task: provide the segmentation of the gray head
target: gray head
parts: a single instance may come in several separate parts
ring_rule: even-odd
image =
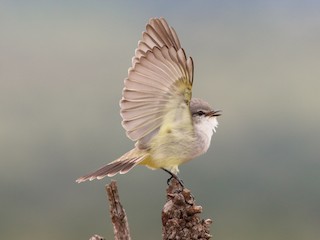
[[[192,98],[190,105],[190,109],[192,116],[192,120],[197,141],[193,157],[199,156],[200,155],[207,151],[210,145],[211,140],[213,133],[218,125],[217,117],[221,115],[219,111],[214,111],[207,102],[197,98]]]
[[[220,111],[214,111],[209,104],[205,101],[201,99],[197,98],[192,98],[190,104],[190,109],[192,116],[194,120],[203,118],[208,117],[208,118],[220,116],[221,115]]]

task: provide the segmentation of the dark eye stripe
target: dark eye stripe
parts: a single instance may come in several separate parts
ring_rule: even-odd
[[[201,111],[198,111],[192,114],[194,116],[201,116],[205,115],[205,112],[204,112],[200,110]]]

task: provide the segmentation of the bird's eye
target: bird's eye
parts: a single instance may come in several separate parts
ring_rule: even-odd
[[[196,113],[200,116],[204,115],[205,113],[203,111],[199,111]]]

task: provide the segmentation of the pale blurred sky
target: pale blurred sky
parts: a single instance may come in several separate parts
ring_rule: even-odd
[[[212,217],[214,221],[212,232],[217,240],[268,239],[319,240],[320,204],[320,127],[319,95],[320,85],[320,1],[267,1],[34,1],[0,1],[0,238],[55,239],[88,239],[94,232],[112,239],[112,229],[105,202],[104,186],[110,179],[77,185],[73,182],[76,178],[118,157],[133,146],[121,127],[118,103],[121,97],[123,82],[139,39],[149,18],[163,16],[174,27],[187,54],[193,57],[195,65],[194,96],[201,97],[223,112],[218,130],[207,154],[181,167],[181,176],[204,209],[204,217]],[[159,171],[151,171],[143,167],[138,167],[128,174],[117,178],[134,239],[161,239],[160,211],[163,206],[167,175]]]

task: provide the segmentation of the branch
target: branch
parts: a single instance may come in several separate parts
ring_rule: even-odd
[[[167,199],[162,211],[162,234],[163,240],[186,239],[194,239],[207,240],[211,238],[209,228],[212,223],[212,219],[201,219],[199,215],[202,211],[202,207],[195,204],[194,198],[189,189],[182,188],[178,181],[173,178],[170,183],[166,191]],[[113,224],[115,240],[131,240],[128,221],[125,211],[120,202],[117,186],[115,181],[113,181],[109,184],[107,184],[105,188],[107,192],[112,223]],[[104,240],[104,238],[98,235],[94,235],[90,240]]]
[[[90,240],[104,240],[106,239],[96,234],[89,239]]]
[[[211,219],[202,220],[199,215],[202,211],[202,207],[195,205],[195,201],[193,196],[189,190],[185,188],[183,189],[177,180],[173,178],[170,182],[170,184],[167,189],[167,201],[164,206],[162,212],[162,232],[163,240],[182,239],[199,239],[206,240],[211,238],[209,228],[212,222]]]
[[[115,240],[131,240],[128,221],[127,218],[125,211],[120,202],[120,200],[116,183],[116,181],[112,180],[110,184],[107,184],[105,188],[107,192],[109,203],[109,207],[111,218],[113,225]]]

